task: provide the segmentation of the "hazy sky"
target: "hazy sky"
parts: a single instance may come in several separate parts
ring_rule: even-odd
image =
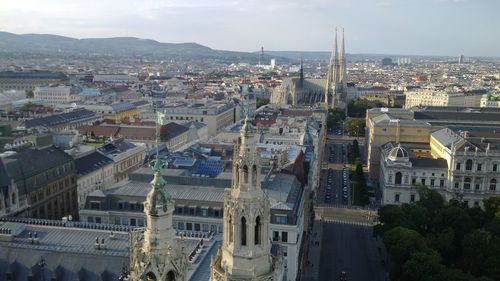
[[[431,55],[500,56],[500,0],[174,0],[0,0],[0,30],[16,33],[48,33],[80,38],[130,36],[153,39],[163,42],[196,42],[217,49],[252,51],[259,50],[261,45],[268,50],[317,50],[326,51],[331,49],[334,26],[346,27],[346,52],[353,53],[414,54]]]

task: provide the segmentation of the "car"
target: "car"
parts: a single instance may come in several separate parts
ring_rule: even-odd
[[[345,281],[349,280],[347,278],[347,273],[344,271],[343,270],[340,274],[339,279],[341,281]]]

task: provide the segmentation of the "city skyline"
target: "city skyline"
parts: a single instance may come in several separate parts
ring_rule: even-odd
[[[196,0],[184,1],[127,1],[125,5],[117,1],[107,1],[103,3],[95,1],[74,1],[70,3],[60,3],[56,1],[47,1],[43,7],[32,1],[5,1],[0,8],[0,30],[18,34],[33,33],[44,33],[79,38],[135,37],[171,43],[195,42],[214,49],[238,51],[258,51],[262,45],[266,50],[285,51],[329,51],[332,45],[334,25],[346,29],[346,40],[349,53],[445,56],[500,56],[500,38],[492,36],[500,22],[493,12],[500,8],[500,3],[492,0],[472,1],[465,0],[377,1],[358,0],[352,1],[329,1],[317,0],[306,3],[282,1],[274,1],[270,4],[260,0],[242,2],[221,0],[208,3]]]

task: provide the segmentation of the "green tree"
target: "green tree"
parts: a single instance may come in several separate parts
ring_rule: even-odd
[[[363,206],[368,204],[369,202],[369,198],[367,188],[366,180],[364,175],[363,168],[361,163],[357,163],[353,178],[354,184],[353,193],[353,200],[354,205],[359,205]]]
[[[350,118],[346,120],[345,124],[345,128],[349,136],[353,136],[362,137],[364,136],[365,129],[366,127],[366,123],[365,119],[361,118]]]
[[[427,251],[429,252],[422,252],[418,251],[411,254],[409,259],[403,264],[402,269],[402,280],[411,281],[415,281],[430,280],[440,281],[437,276],[440,274],[447,268],[441,263],[441,258],[438,253],[432,250]]]
[[[327,122],[327,128],[331,130],[332,129],[337,126],[338,126],[339,122],[345,119],[345,112],[341,110],[336,108],[337,109],[331,109],[328,111]]]
[[[358,99],[351,100],[348,104],[348,110],[347,110],[350,117],[352,117],[365,118],[367,110],[373,107],[373,106],[369,104],[364,100],[357,98]]]
[[[34,94],[33,90],[27,90],[26,93],[26,98],[34,98]]]
[[[500,218],[500,196],[494,196],[496,197],[491,197],[483,201],[486,214],[489,219],[494,219],[492,218],[496,217]]]
[[[500,280],[500,242],[498,237],[496,237],[491,233],[487,231],[477,229],[464,236],[463,243],[463,261],[464,269],[477,276],[485,276],[496,280]]]
[[[256,104],[257,102],[256,107],[259,108],[262,106],[269,104],[270,100],[266,98],[258,98]]]
[[[429,211],[430,215],[433,215],[437,213],[437,211],[444,207],[444,200],[441,194],[437,191],[433,189],[430,189],[424,186],[422,186],[418,188],[419,198],[420,198],[417,204],[425,208]]]
[[[389,253],[394,263],[394,271],[395,279],[401,275],[403,264],[410,258],[411,254],[418,251],[426,252],[430,251],[423,236],[416,231],[403,227],[398,226],[386,232],[383,237],[384,242]]]

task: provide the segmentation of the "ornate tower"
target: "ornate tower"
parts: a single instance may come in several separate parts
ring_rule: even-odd
[[[340,60],[340,68],[339,81],[342,88],[345,89],[347,80],[346,60],[345,51],[345,42],[344,29],[342,29],[342,42],[339,60]]]
[[[152,189],[148,194],[144,206],[144,210],[146,217],[147,225],[142,236],[138,233],[133,234],[131,249],[130,281],[149,280],[186,281],[187,257],[184,249],[184,245],[183,241],[176,239],[172,225],[172,218],[174,209],[174,205],[168,192],[165,187],[166,183],[161,174],[161,169],[164,165],[159,156],[158,148],[159,140],[159,120],[157,120],[157,135],[156,139],[157,153],[153,168],[154,174],[154,178],[151,183]]]
[[[280,254],[272,255],[269,234],[270,204],[268,197],[261,188],[260,181],[260,166],[256,148],[256,140],[250,120],[247,116],[240,132],[240,136],[234,150],[233,165],[233,186],[225,191],[224,202],[224,222],[223,243],[217,254],[212,260],[211,275],[211,281],[250,280],[264,280],[268,281],[281,280],[283,272],[283,263]]]

